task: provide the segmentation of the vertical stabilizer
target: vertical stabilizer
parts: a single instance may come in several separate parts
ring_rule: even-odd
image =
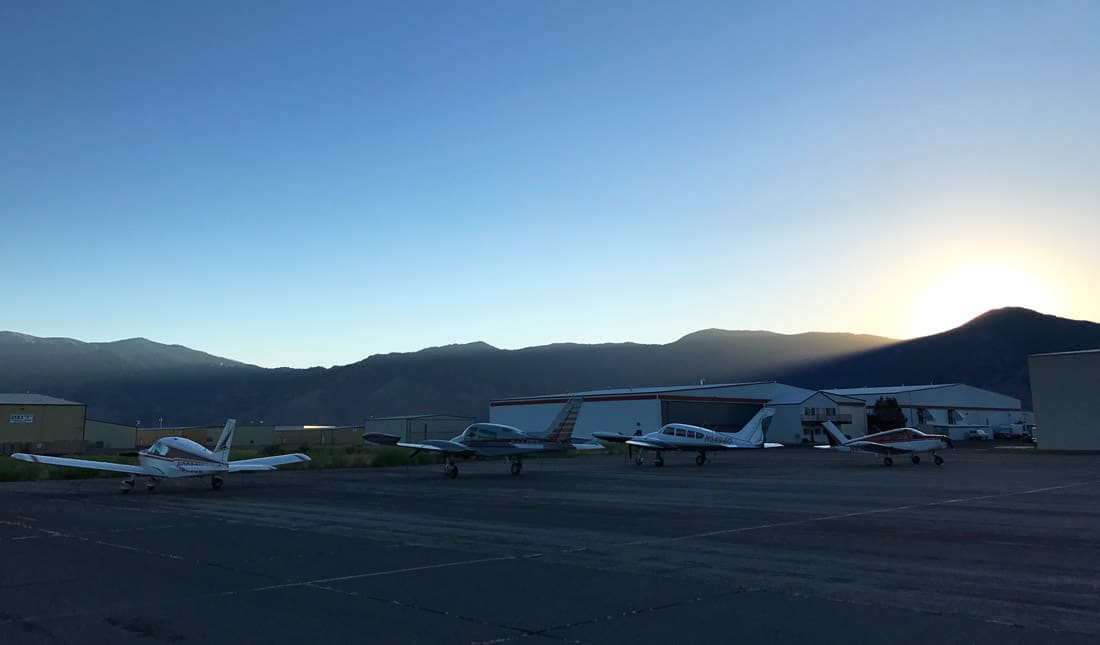
[[[228,419],[222,432],[212,452],[214,457],[219,461],[223,463],[228,462],[229,453],[231,446],[236,423],[236,419]]]
[[[577,397],[569,400],[547,430],[544,439],[552,442],[567,443],[572,441],[572,436],[583,400],[584,399]]]
[[[830,446],[839,446],[848,442],[848,438],[842,433],[832,421],[826,420],[822,424],[827,436]]]
[[[770,425],[772,416],[775,414],[775,408],[764,407],[754,415],[742,429],[731,435],[739,440],[752,445],[763,445],[766,431]]]

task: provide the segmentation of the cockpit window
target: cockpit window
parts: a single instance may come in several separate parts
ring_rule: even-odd
[[[672,436],[675,435],[675,428],[668,427],[670,428],[664,428],[663,434]]]
[[[150,453],[160,456],[164,456],[168,453],[168,448],[167,444],[162,441],[157,441],[150,449]]]

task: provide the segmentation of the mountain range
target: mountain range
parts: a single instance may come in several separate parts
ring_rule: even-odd
[[[702,330],[665,345],[627,343],[546,345],[506,351],[482,342],[429,348],[417,352],[375,355],[346,366],[304,369],[267,369],[175,345],[167,345],[139,338],[106,343],[89,343],[63,338],[42,338],[0,331],[0,391],[38,393],[88,403],[88,417],[131,424],[140,419],[147,425],[162,419],[166,425],[207,424],[234,416],[246,422],[352,424],[373,416],[440,413],[486,418],[490,399],[603,388],[772,380],[813,388],[960,382],[1016,396],[1029,408],[1028,354],[1100,348],[1100,324],[1056,317],[1018,308],[992,310],[953,330],[904,342],[878,336],[818,332],[790,335],[761,331]]]

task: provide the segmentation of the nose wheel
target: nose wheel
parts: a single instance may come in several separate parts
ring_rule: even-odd
[[[938,466],[942,465],[944,463],[944,459],[940,456],[938,455],[934,455],[934,463]]]
[[[160,481],[158,478],[149,478],[146,483],[146,487],[147,491],[151,492],[155,491]]]
[[[640,454],[634,457],[634,462],[636,466],[640,466],[644,464],[644,459],[642,455]]]
[[[919,456],[915,454],[911,456],[911,460],[913,464],[917,464],[918,465],[920,464],[921,460]]]
[[[519,475],[522,469],[522,461],[520,457],[510,458],[510,470],[512,475],[515,476]]]
[[[699,466],[703,466],[707,462],[707,458],[705,453],[700,453],[696,458],[695,462]]]
[[[891,457],[885,457],[883,461],[883,464],[888,467],[893,465],[893,461]]]
[[[222,487],[223,483],[223,479],[217,476],[211,476],[211,486],[213,490],[218,490]]]
[[[654,460],[654,465],[655,467],[659,467],[663,466],[664,461],[663,458],[659,452],[658,452]]]
[[[458,467],[454,463],[453,459],[448,458],[444,465],[444,475],[449,478],[453,479],[457,478],[458,474]]]

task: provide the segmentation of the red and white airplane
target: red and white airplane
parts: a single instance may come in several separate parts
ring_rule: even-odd
[[[890,467],[893,463],[892,455],[909,454],[913,464],[920,464],[920,453],[930,453],[933,457],[936,465],[942,465],[944,461],[937,451],[954,447],[949,436],[928,434],[912,428],[900,428],[876,433],[849,440],[831,421],[825,421],[823,425],[829,441],[829,445],[818,445],[814,448],[835,450],[841,452],[865,452],[883,455],[883,464]]]
[[[309,456],[297,453],[234,461],[228,459],[236,423],[236,419],[228,419],[213,451],[189,439],[182,437],[167,437],[158,440],[149,448],[138,453],[139,465],[120,464],[98,461],[17,453],[10,455],[14,459],[27,462],[105,471],[125,473],[131,476],[122,482],[122,493],[128,493],[134,486],[136,476],[147,477],[146,488],[152,492],[163,478],[210,477],[212,488],[219,489],[223,482],[221,475],[227,473],[250,471],[269,471],[280,465],[311,461]]]

